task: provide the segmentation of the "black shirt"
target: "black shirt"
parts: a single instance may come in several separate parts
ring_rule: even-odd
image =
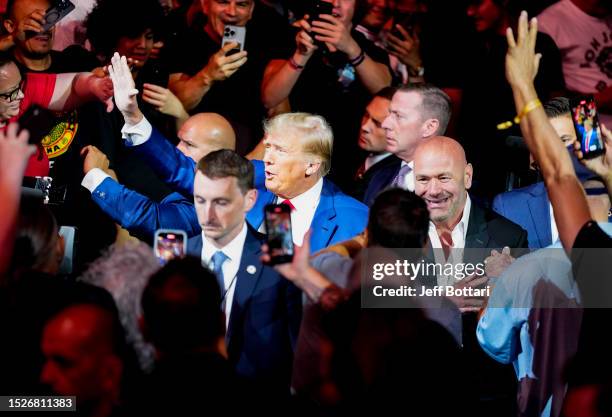
[[[362,115],[372,96],[361,82],[354,68],[349,64],[347,55],[340,52],[336,53],[322,52],[318,49],[306,65],[290,95],[290,99],[292,111],[302,111],[322,115],[330,124],[334,134],[334,144],[331,175],[338,184],[346,188],[352,182],[354,173],[365,156],[360,150],[357,144]],[[388,54],[370,41],[360,32],[352,30],[351,35],[365,53],[372,59],[377,62],[389,65]],[[294,51],[295,46],[285,58],[289,58]]]
[[[247,62],[226,80],[215,82],[196,107],[189,112],[193,114],[203,112],[213,112],[223,115],[232,125],[236,134],[236,151],[243,156],[251,151],[261,139],[263,131],[262,123],[267,115],[261,101],[261,83],[266,65],[272,59],[283,59],[289,46],[288,40],[290,35],[287,27],[275,21],[268,26],[269,19],[260,20],[257,15],[246,25],[245,49],[248,54]],[[211,57],[220,50],[221,45],[211,38],[203,29],[203,25],[192,27],[186,34],[178,37],[168,45],[165,58],[170,73],[182,73],[193,76],[205,67]]]

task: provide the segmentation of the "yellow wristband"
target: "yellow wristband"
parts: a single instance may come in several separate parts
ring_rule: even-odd
[[[522,110],[512,121],[508,121],[498,124],[497,127],[498,130],[505,130],[510,128],[514,124],[519,124],[521,119],[530,112],[543,105],[540,100],[536,98],[536,99],[530,101],[526,104]]]

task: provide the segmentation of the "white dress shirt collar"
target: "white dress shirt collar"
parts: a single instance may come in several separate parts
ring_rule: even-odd
[[[391,155],[391,153],[389,152],[382,152],[384,153],[376,154],[370,154],[370,155],[366,157],[365,164],[365,170],[364,172],[368,170],[377,163],[381,161]]]
[[[291,212],[292,234],[293,242],[297,245],[301,246],[303,241],[304,236],[310,227],[320,200],[320,198],[323,186],[323,178],[320,178],[310,189],[299,195],[289,200],[296,209]],[[277,196],[277,203],[282,203],[283,199]]]
[[[218,248],[202,233],[203,246],[202,249],[202,260],[206,265],[210,264],[212,256],[218,251],[222,251],[228,257],[228,261],[233,262],[237,260],[240,261],[247,233],[246,221],[243,225],[241,230],[238,235],[222,248]]]

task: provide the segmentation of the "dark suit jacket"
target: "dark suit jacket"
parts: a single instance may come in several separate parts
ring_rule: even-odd
[[[379,171],[388,169],[389,166],[395,166],[398,159],[395,155],[391,154],[373,165],[359,177],[357,175],[350,190],[350,195],[360,201],[365,202],[365,194],[373,178],[377,175]]]
[[[398,174],[401,167],[402,160],[394,155],[389,156],[391,157],[385,158],[386,164],[375,172],[372,176],[366,189],[362,201],[369,207],[371,206],[374,200],[379,193],[387,188]]]
[[[234,366],[238,375],[254,380],[260,385],[268,385],[273,389],[284,390],[288,393],[294,349],[301,321],[301,291],[272,268],[264,265],[260,260],[263,235],[249,228],[245,242],[236,282],[226,339],[229,359]],[[198,235],[188,240],[188,254],[200,258],[202,249],[202,236]]]
[[[529,232],[529,248],[541,248],[546,247],[552,244],[551,224],[549,202],[545,186],[543,182],[539,182],[532,185],[497,195],[493,201],[493,210],[515,223],[519,225]]]

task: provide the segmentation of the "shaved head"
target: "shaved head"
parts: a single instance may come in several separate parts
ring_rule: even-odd
[[[461,144],[452,138],[440,136],[424,139],[415,150],[414,159],[415,185],[415,192],[426,201],[432,221],[438,226],[453,228],[460,220],[467,197],[467,190],[471,187],[473,171],[471,164],[467,163],[465,152]]]
[[[224,149],[235,150],[236,139],[234,130],[229,122],[221,115],[214,113],[198,113],[187,120],[179,130],[178,135],[180,142],[177,147],[181,152],[192,159],[196,162],[209,153],[217,150]]]
[[[46,359],[41,375],[41,382],[49,386],[58,395],[76,395],[80,407],[92,409],[103,407],[112,407],[119,394],[121,377],[123,370],[123,362],[116,351],[119,343],[118,322],[111,311],[96,305],[80,304],[66,308],[49,320],[44,329],[41,344],[41,350]]]

